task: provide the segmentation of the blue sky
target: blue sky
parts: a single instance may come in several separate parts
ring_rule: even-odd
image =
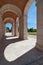
[[[36,12],[37,14],[36,10],[37,10],[36,6],[36,2],[33,2],[30,7],[28,11],[28,15],[27,13],[28,17],[27,20],[28,18],[27,23],[27,27],[29,28],[33,28],[31,27],[36,28],[37,28],[37,24],[36,19],[37,21]]]
[[[11,30],[12,24],[8,23],[7,23],[5,26],[10,28]]]
[[[27,19],[27,27],[30,28],[35,28],[36,29],[37,28],[37,24],[36,19],[37,18],[36,15],[37,11],[36,13],[36,4],[35,6],[36,2],[33,2],[30,7],[27,14],[28,18]],[[6,23],[6,27],[7,27],[11,28],[12,26],[12,25],[8,23],[7,25]]]

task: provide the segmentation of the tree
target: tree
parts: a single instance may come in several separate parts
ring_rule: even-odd
[[[29,33],[30,32],[37,32],[37,29],[29,28],[31,29],[27,29]]]
[[[8,33],[9,31],[9,27],[6,27],[7,31]]]

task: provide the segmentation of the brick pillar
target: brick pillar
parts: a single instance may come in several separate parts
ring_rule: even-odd
[[[12,26],[14,26],[12,28],[13,36],[16,36],[16,29],[15,25],[16,27],[15,21]]]
[[[2,23],[2,18],[0,13],[0,40],[3,36],[3,32]]]
[[[5,24],[3,22],[3,36],[5,36]]]
[[[5,28],[5,34],[7,31],[6,26]]]
[[[12,25],[12,34],[14,37],[14,22]]]
[[[41,49],[39,50],[43,51],[43,0],[39,0],[37,3],[37,41],[36,48]]]
[[[18,36],[18,25],[19,19],[17,18],[15,23],[16,25],[16,36]]]
[[[22,16],[20,17],[19,26],[19,38],[22,39],[27,39],[27,17],[26,16]]]

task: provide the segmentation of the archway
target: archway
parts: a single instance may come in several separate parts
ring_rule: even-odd
[[[16,6],[12,4],[6,4],[2,6],[0,10],[1,14],[1,18],[3,21],[2,17],[4,13],[9,11],[15,13],[19,18],[22,14],[22,11]],[[3,37],[3,36],[2,35],[2,37]]]
[[[14,37],[16,33],[15,28],[15,20],[13,18],[9,17],[7,19],[6,17],[3,21],[3,27],[4,29],[3,28],[4,32],[5,35],[5,28],[6,26],[4,26],[6,23],[9,23],[11,24],[12,30],[12,34]],[[9,24],[7,26],[9,26],[10,28]]]
[[[43,24],[42,22],[43,20],[42,14],[43,15],[42,9],[43,11],[42,4],[43,6],[42,1],[38,0],[29,0],[27,3],[27,4],[24,10],[24,21],[25,27],[24,25],[24,30],[26,30],[27,24],[26,26],[27,20],[27,15],[28,9],[29,9],[31,4],[35,1],[36,1],[37,11],[37,39],[36,48],[37,48],[43,51],[43,43],[42,39],[43,33],[42,35]],[[26,35],[25,33],[26,37],[28,36]],[[40,14],[39,15],[39,13],[40,13]],[[27,34],[27,31],[26,32]]]
[[[7,12],[7,11],[11,11],[11,12],[16,13],[17,16],[21,18],[19,19],[20,20],[20,34],[19,33],[21,39],[27,39],[27,13],[29,8],[30,8],[30,5],[33,3],[33,1],[35,1],[35,0],[27,0],[25,1],[26,3],[25,3],[24,7],[22,9],[24,9],[24,12],[23,11],[20,13],[21,10],[19,9],[19,11],[18,11],[18,6],[17,6],[17,9],[15,9],[15,6],[14,7],[12,5],[10,5],[9,4],[3,7],[2,8],[0,12],[1,12],[1,17],[2,17],[2,16],[5,12]],[[43,5],[43,1],[42,0],[36,0],[37,1],[37,4],[36,5],[37,5],[37,43],[36,46],[37,48],[43,51],[43,8],[42,5]],[[28,45],[30,42],[26,42],[27,43],[23,42],[24,43],[24,47],[21,44],[23,43],[20,44],[20,45],[18,44],[19,42],[16,44],[19,45],[19,47],[14,45],[13,46],[15,46],[15,47],[13,47],[12,51],[14,49],[15,50],[15,48],[17,48],[16,54],[14,53],[16,55],[19,50],[18,50],[18,47],[20,49],[20,51],[23,51],[23,53],[26,48],[25,46],[27,46],[28,49],[30,46],[28,46]],[[12,59],[12,55],[13,57],[16,57],[12,54],[12,52],[9,54],[10,57],[10,54],[11,54],[11,59]],[[22,5],[20,4],[22,2],[23,3],[24,0],[22,0],[19,2],[19,5]],[[10,40],[10,43],[12,42],[13,43],[15,44],[12,40]],[[2,24],[1,24],[1,28],[2,28]],[[1,30],[1,34],[3,29]],[[26,54],[26,58],[28,54]],[[27,61],[28,59],[24,60]],[[4,22],[1,20],[1,22]],[[35,41],[32,39],[32,41]],[[7,45],[7,44],[4,44],[4,45]],[[26,43],[27,45],[25,45]],[[23,47],[22,49],[21,47]],[[31,55],[31,53],[29,55]],[[17,56],[21,54],[19,54]],[[40,57],[38,56],[38,58]],[[3,45],[2,45],[3,48]],[[4,47],[5,50],[5,47]],[[37,53],[35,54],[36,55]],[[24,7],[26,7],[24,8]],[[41,13],[39,14],[39,13]],[[25,49],[24,48],[25,47]],[[8,53],[8,51],[7,52]],[[13,60],[15,60],[13,59]],[[16,1],[16,0],[15,0]],[[26,2],[27,1],[27,2]],[[18,4],[18,3],[17,3]],[[27,3],[27,4],[26,4]],[[15,4],[14,4],[15,5]],[[22,7],[22,6],[21,7]],[[22,14],[21,14],[22,13]],[[20,15],[19,15],[20,14]],[[2,18],[1,18],[2,19]],[[8,19],[8,18],[7,19]],[[8,40],[7,40],[8,41]],[[26,40],[25,40],[26,41]],[[31,40],[30,40],[31,41]],[[32,43],[32,42],[31,42]],[[34,43],[34,42],[33,42]],[[11,44],[12,45],[12,44]],[[20,45],[21,45],[21,46]],[[9,46],[8,46],[9,47]],[[20,47],[20,48],[19,47]],[[33,47],[32,47],[33,48]],[[20,48],[21,48],[21,49]],[[33,57],[32,57],[33,58]],[[11,60],[12,61],[12,60]],[[17,62],[18,62],[18,61]],[[24,63],[23,64],[24,64]]]
[[[27,17],[28,11],[31,5],[35,0],[30,0],[32,1],[29,0],[26,5],[24,9],[23,17],[24,19],[24,39],[27,39],[28,34],[27,31],[27,19],[28,15]]]
[[[20,30],[21,28],[20,33],[20,38],[23,39],[27,39],[28,34],[27,31],[27,15],[28,9],[29,9],[31,5],[35,0],[30,0],[32,1],[29,0],[26,5],[24,9],[24,13],[23,11],[21,18],[20,16],[20,23],[21,21],[20,26]]]

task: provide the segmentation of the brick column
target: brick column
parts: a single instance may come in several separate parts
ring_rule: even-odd
[[[16,36],[16,26],[15,21],[12,26],[12,30],[13,34],[12,32],[13,36]]]
[[[3,22],[3,36],[5,36],[5,24]]]
[[[18,25],[19,19],[17,18],[15,23],[16,25],[16,36],[18,36]]]
[[[0,40],[3,36],[3,32],[2,23],[2,18],[0,13]]]
[[[14,37],[14,22],[12,25],[12,34]]]
[[[20,17],[19,28],[19,38],[23,39],[27,39],[27,17],[26,16],[22,16]]]
[[[5,28],[5,34],[7,31],[6,26]]]
[[[37,41],[36,48],[41,49],[39,50],[43,51],[43,0],[39,0],[37,3]]]

